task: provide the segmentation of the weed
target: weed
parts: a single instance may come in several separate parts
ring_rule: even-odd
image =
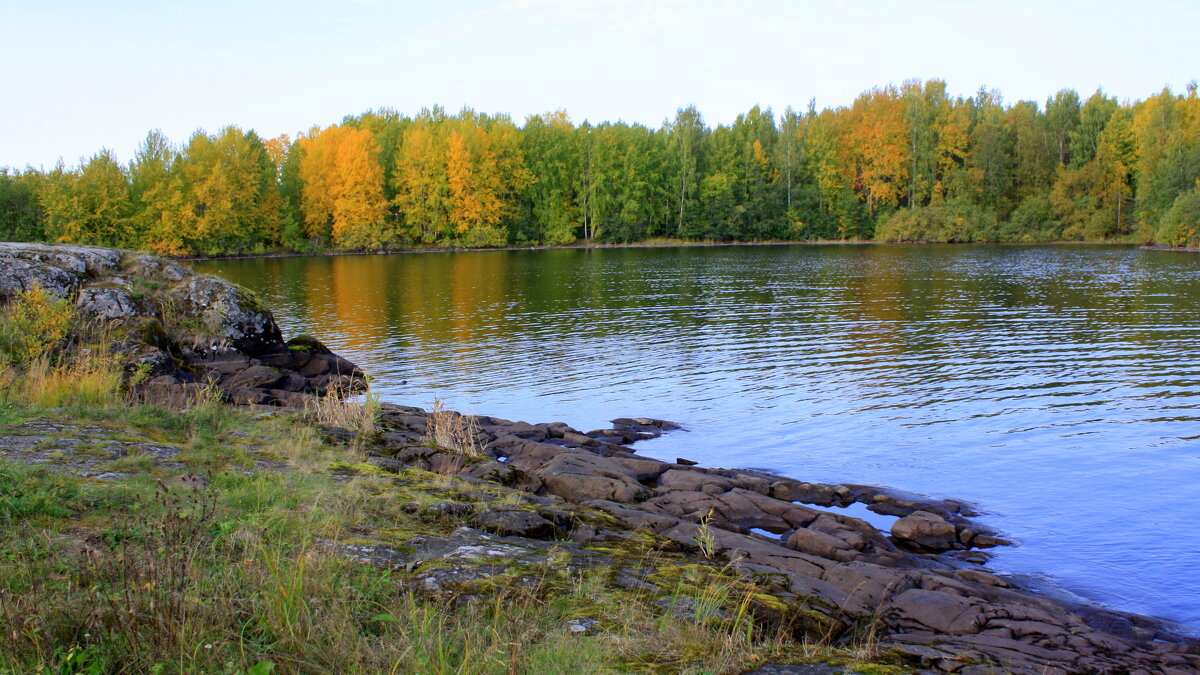
[[[479,426],[476,417],[445,409],[441,401],[436,398],[426,420],[426,437],[429,442],[441,448],[467,456],[479,456],[483,454],[478,442]]]
[[[710,525],[713,514],[713,509],[710,509],[706,515],[699,520],[697,533],[693,539],[706,559],[711,560],[715,557],[716,537]]]
[[[106,468],[111,471],[118,472],[143,473],[148,473],[153,469],[154,463],[154,458],[148,455],[130,454],[114,460],[108,464]]]
[[[8,522],[37,515],[64,516],[70,512],[64,505],[79,494],[74,481],[50,473],[40,467],[29,467],[12,464],[1,464],[0,469],[0,522]]]
[[[381,401],[378,394],[369,390],[359,398],[347,399],[349,393],[332,386],[323,396],[310,397],[305,406],[305,412],[312,416],[320,425],[338,427],[369,437],[374,434],[380,411]]]

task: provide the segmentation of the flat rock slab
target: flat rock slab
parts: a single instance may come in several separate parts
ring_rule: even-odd
[[[179,468],[181,464],[172,460],[181,452],[177,447],[154,442],[148,438],[131,440],[130,433],[95,425],[76,425],[40,420],[23,423],[12,427],[0,434],[0,458],[13,462],[41,465],[51,470],[77,474],[87,477],[110,479],[107,464],[125,457],[148,457],[152,466],[162,468]],[[127,474],[117,472],[117,478]]]

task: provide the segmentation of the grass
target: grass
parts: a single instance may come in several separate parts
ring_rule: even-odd
[[[318,433],[294,417],[256,417],[231,410],[244,442],[268,440],[258,456],[284,462],[285,470],[248,472],[235,467],[208,473],[209,488],[202,490],[163,489],[158,469],[118,482],[91,481],[21,465],[0,463],[0,626],[0,672],[321,672],[470,673],[741,672],[769,659],[850,656],[795,640],[797,613],[762,581],[738,576],[733,570],[658,549],[649,537],[621,545],[610,565],[575,570],[564,550],[551,551],[544,564],[513,568],[449,594],[425,595],[410,572],[361,565],[339,554],[330,542],[368,540],[402,545],[415,533],[447,534],[460,523],[402,509],[407,502],[463,499],[485,487],[415,472],[343,479],[326,470],[348,450],[325,444]],[[140,407],[121,422],[140,432],[197,428],[207,413],[199,408],[174,414],[178,422]],[[652,568],[654,588],[628,590],[611,583],[619,567]],[[596,630],[585,636],[572,636],[565,623],[579,617],[599,620]]]
[[[347,393],[331,387],[323,396],[311,398],[306,405],[306,411],[318,424],[346,429],[359,435],[369,437],[374,433],[379,415],[381,401],[378,394],[369,390],[359,397],[347,398]]]
[[[149,454],[130,453],[103,466],[130,475],[117,481],[91,480],[0,459],[0,675],[33,672],[80,673],[313,673],[318,672],[499,674],[645,672],[711,673],[742,672],[769,660],[841,659],[869,673],[900,672],[896,666],[857,663],[849,653],[795,637],[814,633],[800,606],[776,598],[772,580],[749,578],[704,559],[673,552],[650,536],[634,536],[614,546],[606,560],[589,567],[574,563],[565,543],[550,550],[542,563],[514,565],[448,593],[424,593],[416,574],[455,561],[428,561],[414,572],[361,564],[340,553],[339,545],[358,542],[405,550],[413,535],[447,535],[464,522],[409,506],[452,500],[520,504],[520,492],[413,470],[387,475],[364,463],[364,449],[375,436],[380,402],[372,394],[346,404],[327,396],[305,413],[263,414],[225,405],[215,390],[205,390],[174,408],[125,398],[121,370],[84,328],[75,323],[34,355],[5,358],[0,376],[0,436],[24,421],[48,421],[67,438],[74,429],[87,429],[90,441],[60,459],[120,440],[173,446],[180,468],[163,468]],[[444,410],[438,401],[429,418],[429,442],[468,455],[479,454],[476,419]],[[613,583],[625,567],[651,570],[651,586],[632,589]],[[350,428],[359,438],[350,447],[327,444],[318,426]],[[172,487],[171,477],[186,472],[202,475],[206,488]],[[566,622],[584,617],[599,622],[587,635],[572,635]],[[598,514],[578,516],[611,524]]]
[[[70,672],[245,672],[261,664],[273,664],[277,672],[318,672],[338,668],[361,672],[502,673],[606,672],[653,669],[662,672],[729,672],[750,662],[749,655],[770,654],[778,638],[752,619],[753,586],[726,570],[692,567],[674,573],[673,598],[693,598],[689,615],[664,612],[654,592],[615,590],[605,583],[606,569],[572,575],[562,557],[551,555],[542,568],[515,570],[464,595],[424,596],[414,591],[405,573],[355,564],[321,542],[345,535],[348,525],[428,530],[430,526],[392,506],[406,496],[379,492],[382,484],[371,480],[340,483],[318,473],[215,474],[207,491],[167,491],[152,480],[132,480],[117,484],[89,482],[19,465],[0,464],[0,489],[9,497],[0,503],[0,558],[0,624],[13,628],[0,634],[0,671],[31,672],[39,668]],[[581,616],[599,618],[601,629],[594,636],[572,637],[564,622]],[[513,579],[533,575],[537,583],[519,586]]]
[[[446,409],[440,400],[435,399],[432,409],[426,419],[426,435],[427,441],[438,447],[471,457],[483,456],[478,441],[479,425],[474,416],[466,415]]]

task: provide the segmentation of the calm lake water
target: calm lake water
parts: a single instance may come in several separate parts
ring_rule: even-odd
[[[310,332],[370,372],[385,400],[429,407],[436,398],[459,410],[534,422],[562,420],[587,431],[621,415],[653,416],[680,422],[687,430],[639,445],[640,452],[663,458],[686,457],[709,465],[763,468],[809,481],[875,483],[926,494],[969,499],[990,513],[984,520],[1022,544],[996,554],[996,569],[1050,577],[1066,590],[1120,609],[1163,616],[1200,628],[1200,343],[1200,254],[1115,247],[933,246],[874,245],[514,251],[213,261],[196,266],[254,289],[273,307],[286,335]]]

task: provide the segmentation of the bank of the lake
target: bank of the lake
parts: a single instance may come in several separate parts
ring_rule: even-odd
[[[362,386],[362,372],[309,336],[287,340],[260,299],[237,287],[152,257],[110,250],[0,245],[4,369],[1,383],[3,518],[12,525],[0,540],[14,564],[5,571],[6,623],[24,628],[0,636],[0,659],[17,670],[46,665],[67,670],[159,667],[304,671],[336,664],[406,671],[525,672],[640,670],[743,672],[771,662],[848,662],[860,672],[1062,672],[1200,671],[1198,644],[1170,623],[1027,592],[1024,581],[989,572],[986,552],[1008,543],[979,520],[972,504],[859,484],[807,482],[755,470],[707,468],[690,459],[656,460],[630,448],[684,435],[674,424],[651,418],[617,418],[588,433],[561,422],[538,424],[382,403],[373,394],[356,403],[336,400]],[[896,518],[889,535],[839,510],[853,503]]]
[[[257,253],[206,255],[166,256],[184,263],[202,263],[207,261],[344,256],[363,256],[438,253],[467,253],[554,250],[565,250],[720,247],[801,246],[851,246],[876,244],[894,247],[897,242],[854,239],[723,241],[719,240],[694,240],[670,238],[656,238],[643,241],[624,243],[609,243],[592,241],[553,245],[467,247],[409,247],[392,249],[362,250],[323,249],[304,252],[285,250],[270,250]],[[1153,250],[1199,251],[1194,248],[1141,244],[1134,240],[1105,239],[1101,240],[988,242],[992,245],[1035,246],[1138,246]],[[952,242],[912,241],[901,243],[911,245],[972,245],[978,242]]]
[[[649,442],[641,452],[664,458],[689,456],[713,465],[756,466],[805,480],[870,483],[971,500],[989,512],[984,521],[1022,544],[997,555],[1000,568],[1055,580],[1078,595],[1128,610],[1168,616],[1198,627],[1200,544],[1190,522],[1191,489],[1200,479],[1194,449],[1200,420],[1191,412],[1200,372],[1195,315],[1200,261],[1191,253],[1108,246],[869,245],[525,251],[214,262],[199,266],[259,290],[288,332],[314,332],[372,372],[384,399],[428,405],[437,397],[453,407],[516,419],[562,419],[597,428],[614,415],[647,415],[679,421],[692,431]]]

